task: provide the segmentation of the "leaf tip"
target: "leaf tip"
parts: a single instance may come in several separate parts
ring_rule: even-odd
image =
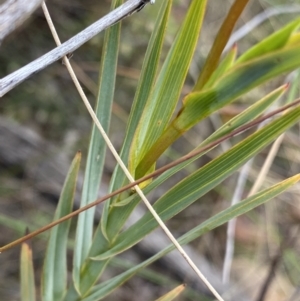
[[[290,83],[287,83],[283,85],[283,90],[285,90],[285,91],[289,89],[290,85]]]

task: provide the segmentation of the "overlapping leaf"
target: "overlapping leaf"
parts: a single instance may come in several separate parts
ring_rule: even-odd
[[[287,84],[273,91],[252,105],[244,111],[230,120],[217,130],[200,144],[195,150],[199,149],[231,132],[241,126],[251,121],[260,115],[271,105],[283,95],[287,88]],[[166,181],[170,177],[185,167],[189,164],[202,156],[210,150],[206,150],[198,155],[178,165],[171,168],[155,179],[143,190],[146,195],[148,193]],[[139,200],[139,196],[134,195],[124,200],[124,203],[132,202],[135,204]],[[117,216],[115,221],[117,224]]]
[[[270,143],[277,137],[295,123],[300,120],[300,109],[299,107],[292,110],[288,113],[272,122],[233,147],[225,153],[212,161],[194,173],[187,177],[171,189],[154,204],[154,208],[163,220],[167,220],[190,205],[225,179],[263,148]],[[115,255],[127,249],[135,244],[151,231],[157,227],[157,223],[150,213],[146,213],[138,222],[119,235],[109,251],[96,257],[99,261]]]
[[[201,27],[206,6],[206,0],[199,0],[197,1],[192,1],[185,19],[168,54],[161,71],[156,82],[155,88],[148,99],[147,103],[139,124],[131,147],[129,163],[129,167],[132,174],[135,175],[135,169],[140,160],[164,130],[171,118],[179,98],[189,67],[198,39]]]
[[[298,45],[281,49],[264,56],[246,62],[242,64],[236,65],[226,73],[224,75],[213,88],[199,92],[192,93],[186,96],[181,111],[155,143],[148,151],[137,167],[136,174],[138,178],[144,175],[164,151],[177,139],[185,132],[197,123],[217,110],[223,107],[259,85],[285,72],[291,71],[300,66],[300,49]]]
[[[129,147],[140,116],[144,108],[146,100],[154,84],[156,73],[159,63],[159,59],[165,34],[166,26],[169,18],[172,1],[165,1],[162,4],[149,44],[138,87],[133,106],[133,111],[130,116],[130,119],[123,147],[121,153],[121,158],[126,162],[129,151]],[[115,209],[112,213],[110,204],[108,201],[105,207],[100,227],[97,228],[89,254],[91,256],[95,256],[109,248],[109,242],[119,231],[138,202],[132,202],[120,210]],[[79,290],[83,295],[87,293],[100,276],[106,266],[107,262],[91,262],[88,258],[81,272],[81,278]],[[114,188],[119,188],[124,182],[124,178],[123,171],[118,168],[116,168],[112,181],[110,189]],[[72,300],[74,294],[74,288],[71,288],[65,300]],[[117,222],[111,222],[112,215],[117,217]]]
[[[120,22],[112,27],[106,30],[103,47],[99,77],[99,87],[96,108],[95,112],[104,130],[108,132],[110,121],[111,111],[115,87],[115,83],[120,32]],[[97,199],[100,182],[102,174],[106,148],[106,144],[104,140],[95,125],[93,125],[90,142],[86,166],[81,202],[82,207]],[[75,287],[79,290],[80,276],[80,270],[84,261],[87,257],[92,241],[94,217],[95,208],[91,208],[83,213],[79,216],[76,234],[76,240],[73,261],[73,279]],[[112,9],[123,3],[123,0],[114,0],[112,3]]]
[[[300,176],[299,174],[275,185],[250,197],[233,206],[226,209],[210,218],[185,234],[178,239],[179,243],[182,245],[189,243],[197,238],[236,217],[246,213],[255,208],[274,198],[278,195],[284,192],[300,180]],[[157,260],[174,250],[175,246],[172,244],[150,258],[119,275],[94,287],[89,296],[83,299],[83,301],[90,301],[101,300],[133,276],[142,269],[148,266]]]
[[[124,140],[120,156],[124,162],[128,161],[129,148],[133,138],[134,133],[146,104],[146,102],[154,86],[157,70],[159,66],[159,61],[165,36],[167,26],[170,15],[172,4],[172,0],[162,2],[159,8],[159,13],[146,52],[137,89],[128,122],[125,139]],[[112,240],[119,231],[127,219],[135,204],[131,203],[127,208],[123,208],[122,211],[113,212],[113,205],[124,199],[124,194],[123,194],[106,203],[103,212],[101,222],[102,226],[102,230],[105,234],[108,240]],[[117,166],[112,178],[110,186],[111,191],[121,187],[121,183],[125,185],[127,181],[123,171],[119,166]],[[111,217],[116,215],[118,216],[117,222],[115,221],[111,222]]]
[[[300,19],[297,18],[279,30],[267,37],[257,44],[252,47],[247,51],[240,56],[236,62],[237,64],[251,60],[261,56],[272,52],[282,48],[287,44],[291,37],[294,32],[299,28],[300,24]]]
[[[210,78],[206,83],[204,86],[204,89],[207,89],[213,87],[217,82],[220,77],[234,64],[236,57],[237,52],[237,48],[235,45],[227,54],[213,73]]]

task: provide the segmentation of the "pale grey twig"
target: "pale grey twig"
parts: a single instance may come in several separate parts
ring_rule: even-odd
[[[235,249],[234,243],[235,235],[236,221],[236,217],[228,222],[227,231],[226,249],[224,259],[222,275],[222,280],[223,284],[227,285],[229,284],[230,274],[234,252],[234,247]],[[242,198],[242,196],[248,176],[248,174],[253,162],[253,157],[243,166],[239,174],[237,183],[231,202],[231,206],[237,204]]]
[[[0,5],[0,44],[7,35],[13,31],[25,21],[40,4],[41,4],[42,0],[7,0],[4,4]]]
[[[73,52],[82,45],[100,32],[113,25],[128,16],[140,10],[148,3],[154,3],[155,0],[129,0],[82,31],[59,46],[37,59],[23,67],[1,79],[0,82],[0,98],[16,86],[32,75],[38,72],[54,62]]]

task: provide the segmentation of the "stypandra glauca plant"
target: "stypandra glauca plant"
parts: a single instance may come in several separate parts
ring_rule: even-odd
[[[155,5],[159,6],[157,18],[149,42],[127,125],[120,156],[135,180],[139,179],[156,171],[156,161],[180,137],[199,122],[242,97],[247,93],[276,77],[300,68],[300,43],[298,29],[300,25],[300,18],[296,18],[243,53],[238,55],[236,46],[227,52],[223,51],[236,24],[248,1],[236,0],[226,15],[194,86],[183,98],[179,112],[174,116],[199,38],[207,5],[207,0],[191,0],[174,40],[160,69],[160,59],[172,6],[172,0],[161,1],[157,0]],[[101,300],[139,272],[174,249],[173,243],[150,258],[103,282],[101,277],[113,259],[118,255],[134,246],[158,227],[158,223],[150,212],[145,213],[140,219],[129,227],[124,228],[125,223],[141,200],[135,189],[129,189],[106,200],[100,222],[94,232],[94,207],[79,214],[73,254],[73,263],[68,282],[66,261],[67,241],[70,221],[66,221],[51,229],[42,274],[41,301],[61,300],[66,301],[84,300],[88,301]],[[162,220],[166,222],[216,187],[300,120],[300,106],[294,106],[270,121],[197,170],[191,173],[154,201],[153,207]],[[231,133],[266,112],[287,90],[286,84],[265,95],[219,128],[196,148],[200,150],[206,146],[211,146],[185,161],[171,167],[156,177],[151,177],[139,184],[145,195],[155,190],[172,176],[216,146],[211,143]],[[105,131],[109,130],[111,110],[114,93],[121,24],[119,23],[106,30],[99,74],[99,88],[95,112]],[[244,214],[284,192],[298,181],[300,176],[297,174],[242,200],[237,204],[218,212],[177,239],[183,246],[197,239],[202,235],[240,215]],[[103,169],[106,145],[96,126],[93,126],[85,170],[85,176],[81,199],[81,208],[96,200]],[[74,159],[64,185],[54,218],[56,220],[71,213],[81,154],[77,153]],[[35,300],[35,289],[30,246],[25,242],[22,247],[21,270],[22,300]],[[110,193],[130,183],[120,166],[116,166],[110,181]],[[178,287],[158,300],[171,300],[183,292],[183,287]],[[112,0],[112,8],[119,6],[122,0]]]

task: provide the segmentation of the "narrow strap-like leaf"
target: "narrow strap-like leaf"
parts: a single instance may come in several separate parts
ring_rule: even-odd
[[[270,93],[241,113],[235,117],[231,119],[220,128],[218,129],[211,135],[200,144],[196,149],[198,149],[219,138],[232,131],[236,129],[240,126],[249,122],[254,119],[260,115],[273,103],[283,94],[287,87],[286,84]],[[197,159],[204,155],[209,150],[203,152],[189,160],[171,168],[155,179],[144,189],[144,193],[148,193],[157,187],[174,174],[181,170],[186,166]],[[134,202],[135,198],[131,201]]]
[[[167,293],[163,296],[155,300],[158,301],[171,301],[178,297],[184,290],[185,289],[185,285],[179,285],[179,286],[175,288],[169,292]]]
[[[165,1],[162,1],[159,8],[159,12],[154,29],[150,38],[142,68],[141,73],[129,118],[125,137],[120,155],[123,161],[127,163],[130,146],[139,121],[145,106],[147,100],[155,83],[156,75],[159,65],[159,61],[161,53],[172,5],[172,0]],[[110,201],[106,203],[101,217],[102,230],[105,234],[108,240],[112,240],[119,231],[127,219],[128,215],[126,210],[115,212],[111,212],[114,210],[109,210],[114,206],[111,206],[124,196],[122,195],[114,198]],[[126,178],[123,170],[117,165],[110,183],[110,191],[116,190],[127,183],[127,178]],[[134,202],[128,205],[128,213],[130,214],[134,207]],[[117,219],[111,218],[113,216],[117,216]]]
[[[298,121],[300,120],[300,107],[297,107],[286,114],[280,117],[233,147],[225,153],[210,162],[203,167],[180,182],[171,189],[154,204],[154,208],[163,220],[167,220],[177,214],[190,205],[225,179],[277,137]],[[116,241],[110,250],[105,253],[98,256],[97,259],[101,260],[115,255],[127,249],[135,244],[158,226],[152,215],[148,212],[136,223],[119,235]]]
[[[129,124],[127,128],[125,140],[122,148],[121,157],[125,163],[128,159],[129,148],[139,119],[141,115],[148,97],[154,84],[157,69],[159,65],[159,60],[165,34],[167,22],[169,18],[172,1],[164,1],[161,6],[154,30],[150,39],[145,58],[133,106],[133,111],[130,115]],[[108,248],[109,242],[120,230],[128,217],[138,202],[136,201],[129,204],[121,210],[110,210],[110,201],[105,205],[101,221],[97,228],[89,254],[89,256],[94,256],[99,253]],[[107,262],[94,262],[87,259],[81,272],[80,293],[85,294],[90,289],[100,276],[106,267]],[[119,188],[125,180],[124,172],[117,167],[112,178],[110,190]],[[72,291],[71,289],[65,301],[72,300]],[[110,221],[113,214],[113,222]],[[114,198],[113,202],[118,198]]]
[[[231,219],[246,213],[255,208],[271,200],[297,183],[300,179],[300,175],[298,174],[256,194],[244,200],[239,203],[220,212],[186,233],[178,239],[179,243],[183,245],[189,243],[204,234],[226,223]],[[175,249],[175,245],[171,244],[150,258],[117,276],[94,287],[89,295],[82,301],[88,301],[101,300],[111,293],[114,290],[126,282],[142,269],[148,266],[157,260],[161,258]]]
[[[300,25],[300,19],[298,18],[291,22],[282,28],[271,35],[270,35],[257,44],[252,47],[238,58],[236,62],[237,64],[251,60],[276,50],[283,48],[289,40],[292,34]]]
[[[185,19],[167,56],[159,75],[153,92],[148,99],[146,106],[140,121],[132,143],[129,161],[129,169],[134,176],[136,167],[141,159],[165,129],[171,118],[174,111],[191,62],[198,39],[206,6],[206,0],[192,1]]]
[[[104,130],[108,132],[111,114],[111,110],[114,94],[117,62],[119,46],[120,29],[121,25],[119,23],[106,30],[104,39],[99,77],[99,88],[96,107],[96,114]],[[104,140],[95,125],[93,125],[88,152],[81,202],[80,206],[82,207],[97,199],[104,163],[106,144]],[[80,281],[80,269],[87,256],[92,242],[95,206],[79,215],[76,233],[76,238],[73,261],[73,280],[76,288],[78,289]],[[122,4],[123,0],[114,0],[112,4],[112,9]]]
[[[21,286],[21,301],[35,301],[36,299],[36,295],[34,277],[34,273],[32,255],[32,250],[30,245],[28,242],[24,242],[21,247],[21,259],[20,274],[21,282],[20,280]]]
[[[217,84],[212,89],[191,93],[185,97],[183,106],[176,118],[171,123],[155,143],[148,151],[137,167],[136,174],[137,178],[142,177],[156,161],[165,150],[185,132],[199,122],[217,110],[232,102],[237,98],[263,83],[285,72],[289,72],[300,66],[300,55],[299,46],[295,46],[281,49],[264,56],[246,62],[239,65],[234,65],[234,67],[224,74]]]
[[[214,41],[214,43],[207,58],[202,71],[199,77],[193,90],[196,91],[200,91],[209,79],[217,67],[221,56],[224,49],[228,41],[236,23],[248,2],[250,0],[235,0],[230,9]]]
[[[237,47],[235,45],[227,54],[213,73],[210,78],[206,83],[203,88],[203,89],[207,89],[213,87],[217,82],[220,77],[233,65],[236,58],[237,51]]]
[[[264,113],[266,109],[276,101],[286,90],[288,86],[285,85],[273,91],[264,97],[236,116],[231,119],[201,143],[198,147],[193,150],[199,149],[221,137],[227,134],[241,126],[253,120],[260,115]],[[176,173],[184,168],[189,164],[193,162],[208,152],[210,150],[207,150],[192,158],[182,163],[177,165],[166,171],[161,175],[154,179],[148,186],[144,188],[143,192],[147,194],[154,189],[163,183],[169,178]],[[133,195],[124,200],[124,203],[132,202],[136,203],[139,199],[139,196]],[[122,207],[126,210],[126,206],[123,205]]]
[[[46,255],[44,261],[42,280],[42,300],[45,301],[61,300],[66,291],[67,285],[67,243],[69,230],[71,221],[69,220],[62,223],[53,228],[50,232],[50,236],[47,247]],[[81,153],[77,153],[71,165],[63,187],[57,208],[55,213],[54,220],[56,220],[72,212],[77,179],[81,157]]]

